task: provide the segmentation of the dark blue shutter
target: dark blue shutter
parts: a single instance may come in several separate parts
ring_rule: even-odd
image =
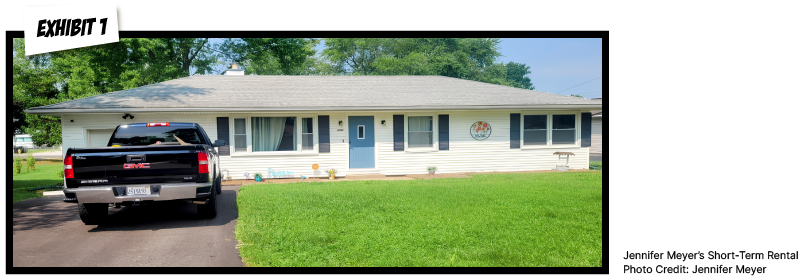
[[[218,151],[220,156],[230,156],[229,123],[229,117],[217,117],[217,140],[225,140],[225,146],[218,147]]]
[[[393,131],[394,147],[394,151],[404,151],[404,115],[393,115]]]
[[[330,126],[329,116],[318,116],[319,136],[319,153],[330,153],[330,130],[329,126]]]
[[[438,115],[439,121],[438,126],[439,132],[439,150],[449,150],[449,115]]]
[[[511,115],[510,113],[510,148],[513,149],[520,148],[520,114],[516,113],[516,114],[512,113]]]
[[[590,147],[591,145],[591,113],[582,113],[581,116],[581,147]]]

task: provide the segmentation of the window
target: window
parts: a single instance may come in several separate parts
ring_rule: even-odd
[[[410,148],[433,147],[433,116],[408,116],[408,147]]]
[[[306,116],[271,116],[267,117],[261,116],[253,116],[233,118],[233,143],[234,151],[240,154],[271,152],[315,152],[315,122],[314,117]]]
[[[133,126],[120,126],[110,138],[111,145],[130,146],[143,146],[161,143],[179,143],[176,137],[189,144],[207,144],[194,127],[156,126],[157,127]]]
[[[573,113],[572,115],[553,115],[552,141],[553,145],[566,144],[575,144],[576,136],[576,129],[575,125],[576,117]]]
[[[253,152],[268,151],[297,151],[297,141],[295,141],[295,132],[294,134],[295,117],[251,117],[252,149]]]
[[[523,145],[547,145],[547,115],[525,115],[523,123]]]
[[[365,126],[363,125],[358,125],[357,132],[357,138],[360,139],[365,139]]]
[[[575,145],[577,141],[576,114],[565,114],[535,114],[523,115],[522,126],[522,142],[524,146],[533,147],[539,146],[544,147],[563,145]]]
[[[242,118],[234,119],[234,132],[235,152],[247,152],[246,119]]]
[[[302,149],[305,151],[310,151],[314,149],[314,145],[313,122],[313,118],[302,118]]]

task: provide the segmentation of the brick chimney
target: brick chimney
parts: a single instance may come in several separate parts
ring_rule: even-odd
[[[224,75],[244,75],[244,70],[239,68],[239,64],[237,62],[233,62],[231,65],[231,68],[226,70],[224,73]]]

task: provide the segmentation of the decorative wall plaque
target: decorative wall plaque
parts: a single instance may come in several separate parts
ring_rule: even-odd
[[[470,129],[470,133],[472,137],[476,140],[480,140],[479,141],[487,139],[491,134],[491,127],[487,122],[481,121],[479,121],[474,123]]]

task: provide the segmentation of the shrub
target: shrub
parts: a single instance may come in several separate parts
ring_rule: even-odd
[[[27,168],[29,173],[32,170],[36,171],[35,170],[35,163],[36,163],[34,158],[32,154],[29,154],[27,157]]]
[[[14,166],[14,171],[17,175],[18,174],[21,172],[21,168],[22,162],[21,158],[17,157],[16,156],[13,160]]]

